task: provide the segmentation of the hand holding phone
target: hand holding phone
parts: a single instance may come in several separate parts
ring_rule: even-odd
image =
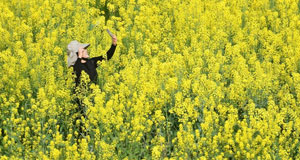
[[[113,34],[109,31],[111,30],[107,29],[108,34],[112,37],[113,37]]]
[[[116,47],[117,41],[117,37],[113,34],[111,33],[109,29],[107,29],[108,34],[112,37],[112,41],[113,45],[115,45]]]

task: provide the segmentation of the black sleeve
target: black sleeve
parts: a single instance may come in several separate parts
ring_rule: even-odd
[[[76,75],[75,81],[76,85],[76,88],[79,84],[80,80],[81,70],[78,64],[82,63],[81,62],[81,60],[82,59],[78,58],[73,67],[73,73],[77,74]]]
[[[117,44],[116,46],[112,44],[110,48],[107,52],[106,55],[107,53],[107,60],[110,60],[112,57],[115,51]],[[103,56],[100,56],[91,58],[94,62],[95,63],[96,65],[98,61],[101,61],[105,59]]]

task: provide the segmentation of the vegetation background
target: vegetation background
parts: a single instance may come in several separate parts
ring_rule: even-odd
[[[0,159],[233,159],[300,159],[300,108],[300,20],[300,2],[295,0],[154,0],[7,0],[0,0]],[[112,42],[105,29],[109,28],[118,38],[118,46],[111,60],[101,62],[97,70],[99,75],[99,84],[86,88],[82,87],[79,97],[85,102],[87,117],[75,120],[78,115],[72,92],[74,85],[73,68],[67,68],[67,44],[74,39],[91,45],[88,49],[91,57],[105,55]],[[79,132],[79,123],[84,123],[84,129],[88,134],[82,138]],[[83,84],[89,81],[83,71]]]

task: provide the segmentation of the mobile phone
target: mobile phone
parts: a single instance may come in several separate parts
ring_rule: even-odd
[[[107,29],[108,34],[112,37],[113,37],[113,34],[109,31],[111,30]]]

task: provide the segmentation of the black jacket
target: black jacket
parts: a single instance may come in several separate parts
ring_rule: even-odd
[[[73,67],[74,72],[72,72],[76,74],[75,83],[76,81],[76,87],[79,85],[80,81],[81,72],[84,71],[89,75],[90,81],[96,84],[98,79],[98,75],[96,69],[98,67],[97,62],[106,59],[102,56],[97,56],[99,57],[87,58],[78,58]],[[110,48],[107,52],[107,60],[111,59],[115,51],[116,48],[117,47],[112,44]],[[81,63],[81,59],[87,60],[86,61],[85,63]]]

